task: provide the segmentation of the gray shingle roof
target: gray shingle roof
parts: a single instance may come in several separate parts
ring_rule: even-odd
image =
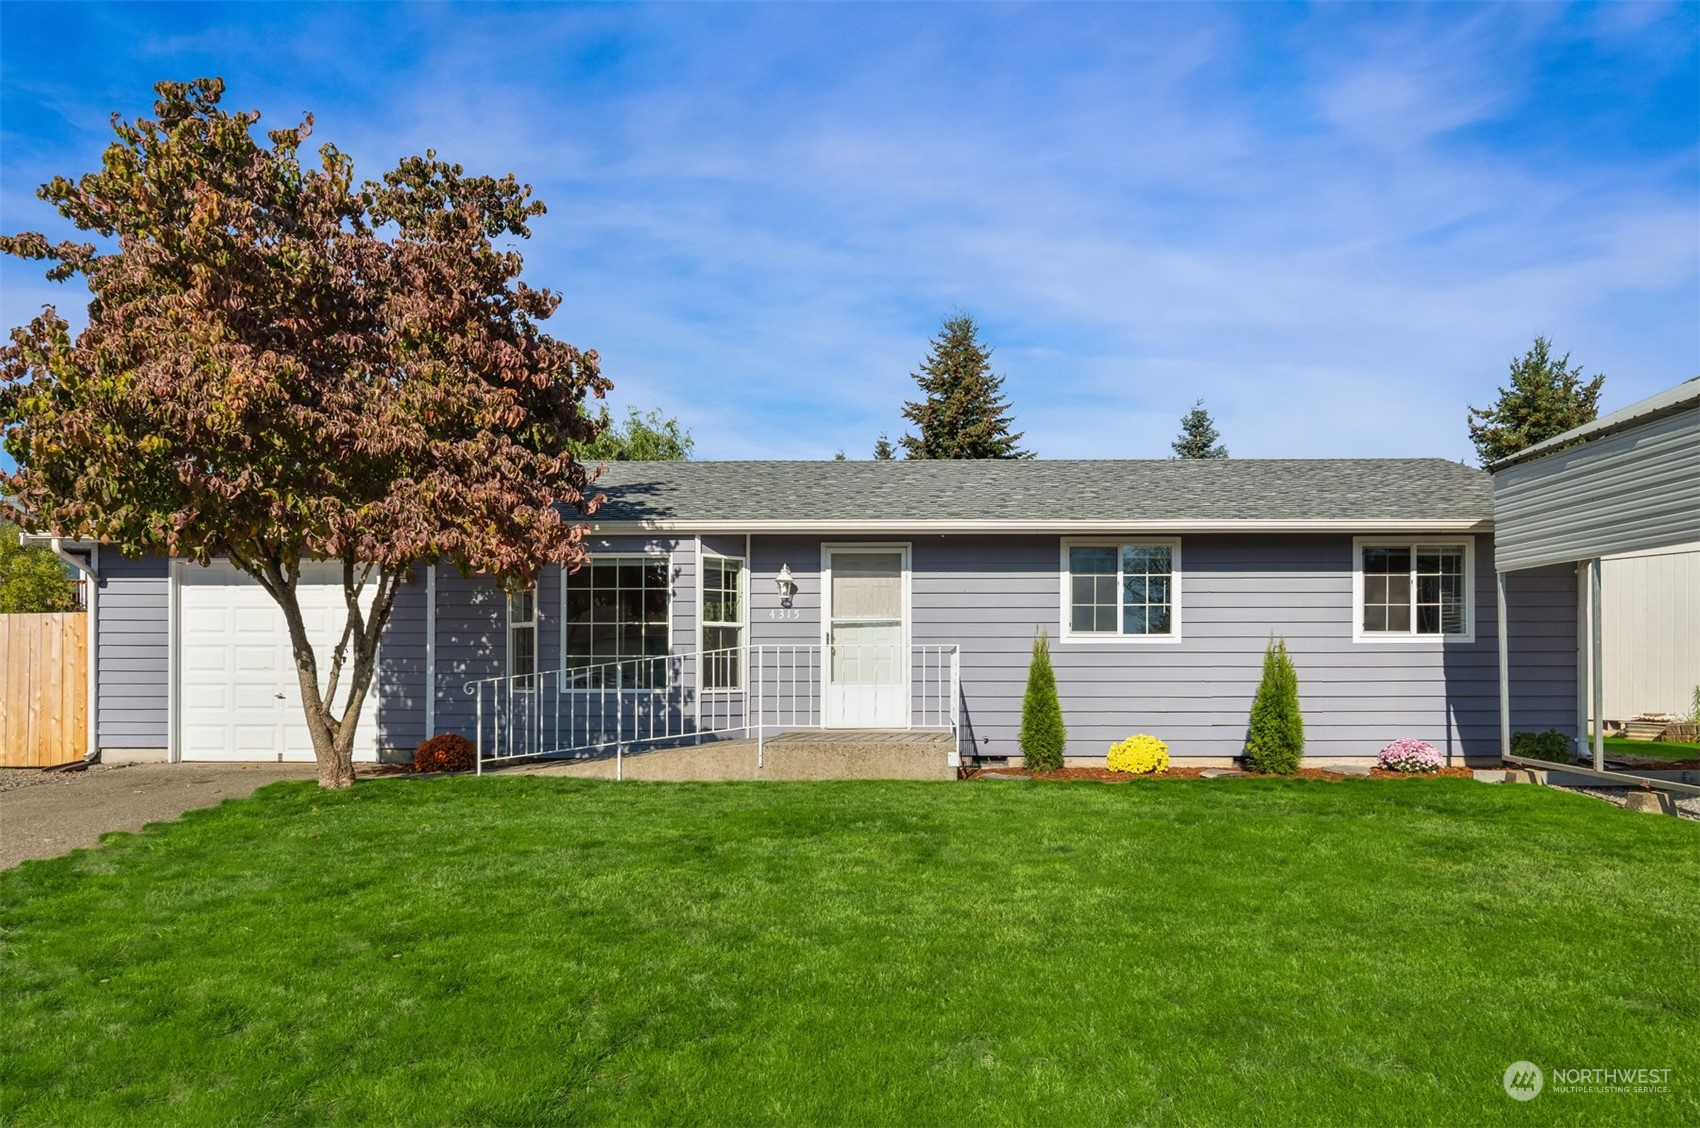
[[[924,527],[947,522],[999,521],[1017,524],[1092,523],[1098,524],[1311,523],[1359,527],[1377,522],[1487,523],[1492,519],[1492,487],[1487,473],[1442,459],[1229,460],[848,461],[610,462],[597,486],[609,499],[593,520],[603,524],[642,522],[682,528],[706,522],[723,528],[736,522],[754,527],[865,524]]]

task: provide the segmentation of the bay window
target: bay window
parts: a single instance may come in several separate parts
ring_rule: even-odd
[[[702,613],[703,689],[708,690],[736,690],[742,688],[742,646],[744,626],[744,561],[734,558],[704,556],[703,561]]]
[[[670,562],[666,556],[597,556],[562,578],[562,665],[569,675],[563,678],[564,688],[602,688],[607,667],[614,663],[635,663],[623,673],[624,685],[654,676],[640,659],[665,657],[670,649]],[[601,668],[601,674],[572,677],[571,671]]]

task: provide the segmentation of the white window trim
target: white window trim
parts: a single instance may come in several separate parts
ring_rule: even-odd
[[[748,683],[749,619],[749,564],[746,557],[720,553],[705,547],[699,554],[699,572],[697,578],[697,604],[699,692],[704,695],[742,695]],[[712,627],[736,627],[739,631],[739,647],[740,655],[739,684],[737,688],[710,688],[706,686],[705,670],[701,656],[706,653],[705,642],[707,628]],[[710,559],[738,562],[739,566],[739,598],[740,618],[734,623],[721,622],[709,623],[705,616],[706,592],[706,562]]]
[[[667,617],[667,655],[672,657],[675,647],[675,586],[671,551],[643,551],[639,552],[593,552],[585,559],[584,564],[627,561],[663,563],[667,569],[668,612]],[[566,613],[568,568],[559,568],[558,591],[560,614],[557,657],[559,692],[566,695],[579,695],[603,693],[608,691],[594,688],[578,689],[568,687],[566,675],[568,617]]]
[[[1445,536],[1359,536],[1352,539],[1352,635],[1354,643],[1402,645],[1461,645],[1475,643],[1477,630],[1476,613],[1477,588],[1475,536],[1466,535]],[[1415,590],[1413,585],[1411,630],[1406,632],[1368,632],[1363,629],[1363,601],[1364,591],[1363,550],[1367,547],[1418,547],[1463,545],[1465,551],[1463,600],[1465,629],[1463,633],[1416,633]]]
[[[1180,643],[1183,638],[1183,572],[1181,539],[1177,537],[1153,537],[1134,534],[1120,537],[1061,538],[1059,552],[1059,642],[1076,644],[1097,643],[1115,645],[1167,645]],[[1170,602],[1171,630],[1166,634],[1127,634],[1120,632],[1076,632],[1072,630],[1072,588],[1069,555],[1073,547],[1116,547],[1162,545],[1171,548]]]
[[[509,677],[522,676],[515,674],[515,658],[514,631],[516,627],[532,627],[532,672],[531,677],[534,681],[541,672],[541,649],[540,642],[541,620],[539,594],[539,585],[535,584],[530,588],[532,614],[529,620],[515,620],[514,615],[514,599],[512,593],[505,593],[506,621],[506,670]]]

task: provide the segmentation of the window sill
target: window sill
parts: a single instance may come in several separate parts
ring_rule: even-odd
[[[1058,636],[1055,641],[1059,644],[1079,645],[1084,644],[1102,644],[1114,646],[1127,645],[1164,645],[1181,643],[1182,637],[1178,634],[1159,635],[1085,634],[1065,633]]]

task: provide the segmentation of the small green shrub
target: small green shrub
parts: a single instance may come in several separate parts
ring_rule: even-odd
[[[1512,754],[1548,762],[1568,764],[1574,760],[1571,738],[1552,728],[1545,733],[1519,732],[1513,735],[1511,745]]]
[[[1245,766],[1256,772],[1275,774],[1292,774],[1298,771],[1303,755],[1304,735],[1296,672],[1283,641],[1272,637],[1266,649],[1261,681],[1252,706],[1245,749]]]
[[[1107,768],[1111,771],[1138,774],[1160,773],[1169,769],[1170,761],[1167,744],[1157,737],[1147,734],[1137,734],[1110,746],[1107,757]]]
[[[457,734],[439,734],[421,743],[416,750],[414,765],[416,772],[449,772],[473,770],[476,765],[476,747],[466,738]]]
[[[1062,768],[1067,736],[1049,653],[1048,638],[1042,628],[1036,633],[1024,697],[1019,742],[1025,767],[1032,771],[1050,771]]]

